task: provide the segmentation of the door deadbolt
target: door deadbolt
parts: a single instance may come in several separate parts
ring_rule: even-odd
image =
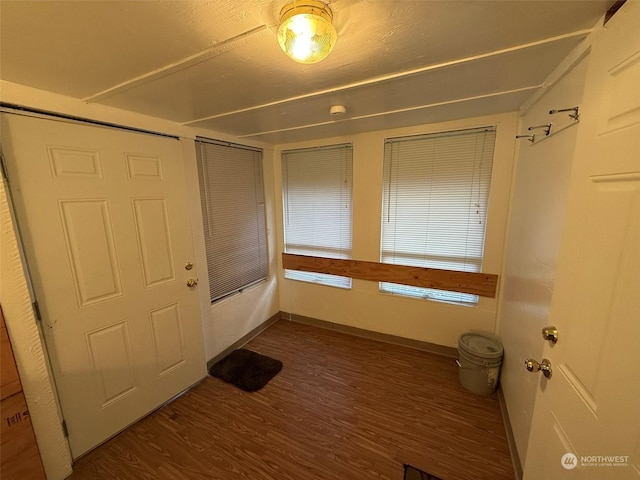
[[[542,330],[542,335],[545,340],[549,341],[551,345],[553,345],[557,343],[558,339],[558,331],[556,327],[554,326],[547,326],[549,327],[544,327]]]
[[[191,288],[196,286],[198,284],[198,280],[196,279],[189,279],[188,281],[187,279],[186,285]]]
[[[528,371],[534,373],[542,370],[544,376],[547,378],[551,378],[552,374],[552,368],[550,360],[544,358],[541,363],[533,359],[529,359],[525,361],[525,365]]]

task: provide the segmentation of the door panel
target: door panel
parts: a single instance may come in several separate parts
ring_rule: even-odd
[[[173,304],[151,312],[150,316],[157,362],[159,371],[158,375],[161,376],[185,363],[184,344],[179,308],[177,304]]]
[[[7,159],[12,189],[43,319],[44,330],[73,456],[78,457],[207,375],[197,292],[185,285],[191,273],[183,268],[186,262],[194,261],[180,142],[175,139],[2,113],[2,143]]]
[[[98,151],[86,150],[74,148],[68,148],[49,146],[47,147],[52,171],[54,177],[83,177],[88,178],[93,177],[102,178],[102,165]]]
[[[153,199],[135,198],[132,203],[135,214],[137,239],[138,243],[146,287],[151,287],[161,283],[174,281],[175,277],[169,220],[167,213],[166,200],[162,198]]]
[[[69,255],[71,271],[80,306],[84,306],[114,297],[122,295],[120,274],[115,247],[110,211],[106,200],[59,200],[63,234]]]
[[[130,154],[126,154],[125,159],[126,157],[129,179],[146,181],[144,180],[162,181],[164,180],[162,164],[162,159],[154,156],[147,156]]]
[[[132,351],[127,322],[122,322],[115,325],[108,326],[87,334],[87,345],[91,362],[96,379],[96,383],[101,393],[101,406],[105,407],[123,396],[135,392],[138,388],[138,383],[132,359]]]
[[[639,479],[640,399],[640,174],[640,37],[640,2],[627,2],[604,28],[594,34],[577,142],[567,213],[549,321],[559,329],[559,340],[555,346],[545,346],[543,355],[552,361],[553,377],[540,379],[524,471],[524,480],[605,479]]]

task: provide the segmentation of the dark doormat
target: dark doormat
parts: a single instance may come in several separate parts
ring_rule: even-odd
[[[221,379],[236,386],[245,391],[250,392],[256,391],[262,388],[281,370],[283,365],[281,361],[257,353],[246,349],[239,349],[232,352],[221,360],[214,364],[209,371],[210,375]]]
[[[422,471],[414,467],[405,464],[404,467],[405,471],[404,472],[404,480],[441,480],[440,478],[432,475],[428,473]]]

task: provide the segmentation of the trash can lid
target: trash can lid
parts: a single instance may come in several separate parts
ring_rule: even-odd
[[[486,336],[474,333],[465,333],[459,336],[458,342],[459,348],[471,354],[484,358],[498,358],[503,356],[503,347],[499,340]]]

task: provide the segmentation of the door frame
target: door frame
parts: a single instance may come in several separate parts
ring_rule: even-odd
[[[30,278],[28,261],[24,252],[18,220],[12,200],[9,181],[4,164],[4,157],[0,149],[2,157],[2,176],[0,188],[0,218],[2,218],[2,240],[0,244],[0,261],[3,266],[0,278],[0,298],[5,316],[5,321],[9,330],[18,369],[41,458],[47,477],[53,479],[65,478],[72,473],[72,459],[69,444],[65,434],[59,400],[40,320],[35,307],[37,303]]]

